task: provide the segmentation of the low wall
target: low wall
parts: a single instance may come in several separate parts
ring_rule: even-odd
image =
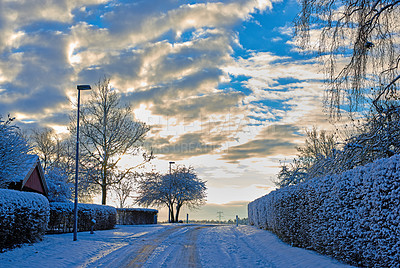
[[[157,216],[158,210],[153,209],[135,208],[117,208],[117,224],[124,225],[129,225],[150,224],[157,224]]]
[[[293,245],[314,250],[323,254],[328,255],[352,265],[364,267],[398,267],[400,262],[400,156],[396,155],[388,159],[381,159],[362,167],[358,167],[340,174],[316,178],[300,184],[283,188],[275,191],[252,202],[248,205],[249,223],[264,229],[270,230],[276,234],[284,241]]]

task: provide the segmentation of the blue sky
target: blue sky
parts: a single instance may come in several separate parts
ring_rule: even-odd
[[[168,0],[150,1],[66,0],[10,1],[0,0],[0,114],[4,117],[8,114],[16,116],[23,128],[30,129],[40,126],[52,127],[60,133],[65,132],[76,95],[76,84],[94,84],[105,75],[110,76],[112,85],[133,108],[136,118],[152,126],[147,142],[154,148],[157,158],[152,164],[159,170],[168,171],[168,161],[194,166],[200,177],[206,180],[209,189],[207,206],[196,212],[190,212],[193,218],[217,218],[216,210],[226,212],[225,218],[246,217],[246,203],[271,191],[274,187],[273,181],[279,169],[279,162],[292,159],[296,152],[295,147],[303,143],[305,130],[315,125],[322,129],[327,128],[328,123],[322,111],[322,75],[318,63],[310,57],[299,54],[292,39],[292,21],[299,8],[295,0],[281,1],[242,0],[220,1],[186,1]]]

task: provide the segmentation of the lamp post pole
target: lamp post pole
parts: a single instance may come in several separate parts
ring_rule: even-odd
[[[171,178],[172,172],[171,165],[176,163],[172,161],[170,161],[169,164],[169,168],[170,180]],[[171,213],[170,206],[167,208],[169,208],[168,217],[168,221],[170,224],[171,220],[170,215]],[[170,182],[171,184],[171,181]]]
[[[77,113],[77,127],[76,132],[77,130],[76,150],[76,154],[75,181],[75,188],[74,209],[74,218],[73,237],[73,241],[77,241],[78,218],[78,176],[79,156],[79,122],[80,114],[79,109],[80,111],[80,91],[83,90],[89,90],[91,89],[90,85],[78,85],[77,88],[78,92]]]

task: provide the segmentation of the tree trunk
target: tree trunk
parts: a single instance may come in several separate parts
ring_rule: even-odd
[[[175,222],[174,215],[173,203],[172,205],[171,203],[170,208],[170,220],[173,224]]]
[[[176,217],[175,218],[177,223],[179,220],[178,221],[179,217],[180,208],[182,207],[182,203],[181,205],[177,205],[176,208]]]
[[[102,192],[102,205],[106,205],[107,189],[107,168],[105,163],[103,163],[102,180],[101,186]]]
[[[107,188],[105,184],[103,184],[101,185],[102,191],[102,205],[106,205],[106,199],[107,191],[106,187]]]

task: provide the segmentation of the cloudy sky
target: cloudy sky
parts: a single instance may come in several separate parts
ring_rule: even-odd
[[[65,132],[76,95],[76,84],[94,84],[105,75],[111,77],[112,86],[122,94],[123,100],[133,107],[136,118],[152,126],[148,139],[157,157],[153,164],[161,171],[168,171],[168,161],[194,166],[200,177],[208,182],[208,206],[196,212],[190,212],[192,217],[217,219],[217,211],[224,211],[224,218],[246,217],[246,203],[271,191],[274,186],[273,181],[279,169],[279,161],[290,160],[296,153],[295,147],[304,142],[304,130],[315,124],[322,129],[329,125],[322,111],[323,88],[320,67],[311,57],[299,54],[292,39],[292,21],[299,8],[295,0],[272,1],[254,0],[204,1],[154,0],[132,1],[112,0],[0,0],[0,116],[10,114],[17,117],[20,125],[26,128],[49,126],[60,132]]]

